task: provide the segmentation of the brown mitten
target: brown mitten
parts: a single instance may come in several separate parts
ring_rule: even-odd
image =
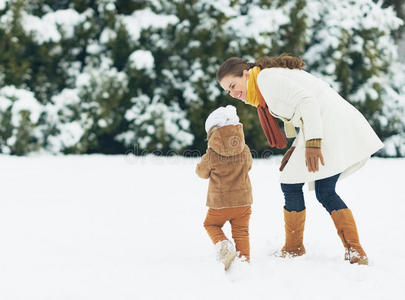
[[[319,160],[321,160],[322,165],[325,165],[323,156],[321,150],[320,143],[321,145],[321,140],[319,139],[313,139],[315,140],[310,140],[306,142],[306,150],[305,154],[306,164],[309,172],[315,172],[319,171]]]

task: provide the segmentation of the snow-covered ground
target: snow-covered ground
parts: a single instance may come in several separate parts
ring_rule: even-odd
[[[370,259],[370,266],[351,265],[343,260],[343,248],[335,230],[332,220],[316,200],[314,194],[306,190],[307,219],[304,237],[307,255],[294,259],[283,259],[270,255],[282,246],[284,239],[282,212],[283,200],[278,183],[278,165],[281,157],[254,161],[251,177],[254,190],[254,202],[251,223],[251,264],[234,264],[227,274],[215,259],[215,251],[203,227],[206,211],[205,200],[208,181],[200,179],[193,172],[198,159],[118,156],[92,155],[88,156],[56,156],[18,157],[0,156],[1,173],[0,228],[0,299],[8,300],[25,299],[36,300],[141,299],[301,299],[401,299],[405,293],[405,226],[404,159],[373,159],[361,170],[338,184],[338,191],[355,215],[362,243]],[[227,225],[224,230],[229,234],[231,229]]]

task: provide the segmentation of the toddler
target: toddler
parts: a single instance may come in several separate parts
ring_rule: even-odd
[[[252,158],[249,147],[245,144],[242,123],[241,125],[234,106],[230,105],[216,109],[208,116],[205,125],[209,147],[196,168],[196,173],[202,178],[209,179],[209,184],[206,204],[209,208],[204,224],[209,236],[217,248],[219,260],[224,264],[226,270],[228,269],[237,255],[249,262],[250,256],[249,231],[249,221],[251,213],[252,196],[251,185],[248,173],[252,165]],[[227,239],[221,228],[228,220],[231,224],[232,236],[236,246],[236,251],[232,242]]]

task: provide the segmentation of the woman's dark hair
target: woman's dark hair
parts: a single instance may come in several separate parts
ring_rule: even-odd
[[[219,83],[224,77],[229,75],[239,77],[243,75],[243,70],[248,70],[256,66],[260,67],[260,69],[270,68],[275,67],[279,67],[293,69],[302,69],[305,65],[304,61],[300,58],[284,54],[276,57],[269,57],[265,56],[259,59],[254,63],[249,63],[238,57],[232,57],[226,60],[220,67],[217,72],[216,77]]]

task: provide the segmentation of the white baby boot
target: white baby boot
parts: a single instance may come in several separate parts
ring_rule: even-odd
[[[237,253],[233,244],[233,243],[228,240],[224,240],[219,242],[215,245],[217,249],[218,259],[220,261],[224,264],[225,270],[228,270],[235,258],[237,254]]]

